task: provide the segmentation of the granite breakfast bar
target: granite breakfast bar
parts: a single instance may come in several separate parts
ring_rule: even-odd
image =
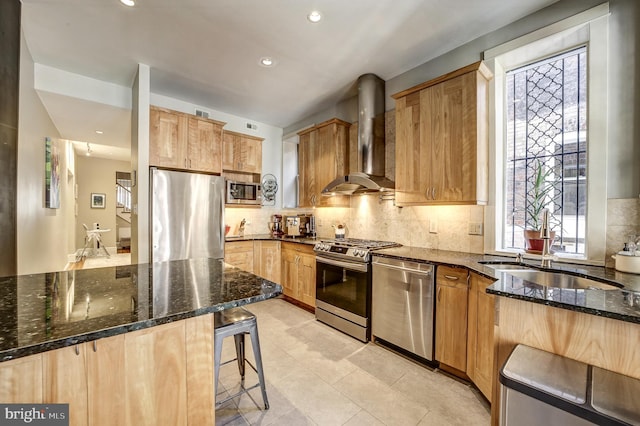
[[[220,259],[196,259],[0,278],[0,403],[70,403],[70,424],[214,424],[213,333],[213,312],[277,297],[283,291],[280,285],[226,264]]]

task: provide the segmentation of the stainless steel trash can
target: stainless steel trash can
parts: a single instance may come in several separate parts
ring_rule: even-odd
[[[640,425],[640,399],[636,397],[640,392],[640,380],[629,377],[544,351],[523,345],[517,345],[500,371],[501,407],[500,425],[513,426],[561,425],[565,426],[600,425]]]

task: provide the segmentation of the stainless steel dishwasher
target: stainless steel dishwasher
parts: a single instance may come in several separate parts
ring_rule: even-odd
[[[434,268],[431,264],[380,257],[374,256],[372,275],[372,334],[376,337],[430,361],[434,360]]]

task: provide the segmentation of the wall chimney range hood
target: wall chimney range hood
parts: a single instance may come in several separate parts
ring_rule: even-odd
[[[373,74],[366,74],[358,77],[358,109],[359,113],[358,126],[358,157],[357,161],[358,171],[345,176],[339,176],[326,186],[321,193],[326,196],[337,195],[348,195],[392,191],[396,188],[394,182],[385,177],[385,85],[384,80]]]

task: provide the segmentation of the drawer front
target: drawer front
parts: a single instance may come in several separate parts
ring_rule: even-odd
[[[468,270],[465,268],[457,268],[446,266],[438,266],[436,270],[436,279],[437,285],[441,285],[455,287],[467,287],[468,283],[467,276],[468,278]]]

